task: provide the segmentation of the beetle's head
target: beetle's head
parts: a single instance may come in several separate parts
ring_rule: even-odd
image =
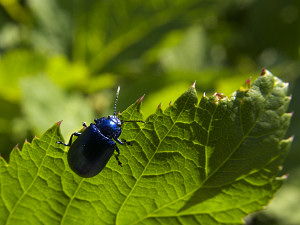
[[[115,115],[111,115],[107,117],[103,117],[99,119],[95,119],[96,125],[97,127],[103,135],[109,138],[117,138],[120,136],[121,132],[121,127],[122,123],[120,119],[116,116]]]
[[[116,98],[114,106],[114,114],[107,117],[103,117],[99,119],[95,119],[95,122],[97,127],[103,135],[109,138],[114,138],[114,139],[118,138],[121,134],[122,130],[121,129],[122,124],[125,122],[141,122],[145,123],[144,121],[136,120],[128,120],[130,121],[120,120],[116,115],[116,108],[120,87],[118,87],[116,95]]]

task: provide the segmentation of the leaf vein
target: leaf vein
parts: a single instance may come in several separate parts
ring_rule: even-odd
[[[45,154],[40,165],[39,166],[36,175],[28,187],[23,193],[19,199],[18,199],[13,207],[10,212],[5,224],[9,224],[10,220],[11,220],[12,216],[16,209],[28,192],[33,186],[33,185],[37,179],[41,168],[42,168],[43,165],[46,157],[47,157],[47,152],[49,149],[51,145],[50,143],[52,143],[52,139],[54,138],[55,134],[53,133],[52,137],[51,135],[51,140],[48,144],[48,146],[46,150],[45,149]]]
[[[156,153],[164,139],[169,133],[172,129],[176,123],[177,120],[185,109],[186,105],[190,98],[190,95],[184,105],[184,106],[176,118],[175,121],[172,118],[173,123],[169,130],[168,131],[165,135],[160,141],[155,151],[147,163],[144,169],[136,181],[128,195],[126,197],[119,209],[116,216],[116,224],[118,224],[118,218],[119,214],[124,206],[126,202],[129,198],[133,191],[136,187],[140,180],[143,176],[144,172],[145,172],[149,165]]]
[[[69,209],[76,195],[82,184],[85,179],[84,177],[82,180],[81,178],[81,180],[72,196],[71,197],[69,203],[68,201],[68,205],[67,205],[65,210],[60,224],[63,224],[64,222]]]
[[[256,126],[257,122],[260,118],[265,109],[265,106],[268,104],[263,104],[264,107],[262,109],[260,113],[257,117],[253,125],[249,130],[248,132],[241,140],[237,145],[233,152],[225,159],[223,163],[222,163],[208,176],[203,180],[202,184],[199,184],[199,187],[197,187],[193,190],[192,190],[181,197],[174,200],[158,208],[151,213],[154,213],[176,202],[183,199],[197,191],[199,188],[203,187],[203,186],[209,178],[215,174],[230,158],[235,152],[238,148],[243,142],[247,136],[247,134],[251,133],[252,129]],[[272,91],[270,91],[270,95],[269,93],[265,98],[265,103],[272,93]],[[140,221],[148,217],[148,215],[138,220]],[[273,88],[274,90],[274,85]]]

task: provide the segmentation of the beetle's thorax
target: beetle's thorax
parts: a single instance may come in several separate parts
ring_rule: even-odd
[[[95,119],[96,125],[96,126],[103,135],[109,138],[117,138],[120,136],[121,132],[121,125],[122,125],[121,121],[118,117],[114,115],[111,115],[107,117],[103,117],[99,119]]]

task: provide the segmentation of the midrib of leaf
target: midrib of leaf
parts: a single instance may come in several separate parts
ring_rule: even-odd
[[[54,138],[55,134],[53,133],[51,137],[51,140],[48,145],[47,149],[45,150],[46,152],[39,167],[35,177],[34,178],[30,184],[24,192],[23,190],[23,193],[21,197],[19,198],[10,212],[5,224],[9,224],[11,218],[16,209],[22,200],[26,195],[36,181],[40,172],[40,170],[42,167],[44,163],[45,158],[47,157],[47,153],[49,149],[51,144],[50,143],[52,143],[52,139]]]
[[[184,110],[188,101],[189,100],[191,95],[190,94],[187,101],[186,101],[184,106],[181,111],[176,118],[173,123],[173,124],[165,135],[161,140],[156,149],[147,163],[144,169],[141,174],[136,181],[128,195],[127,195],[120,208],[118,212],[117,211],[116,220],[116,225],[118,224],[118,220],[119,214],[127,201],[131,195],[133,191],[136,187],[140,180],[143,176],[144,173],[148,167],[151,162],[157,151],[160,147],[161,144],[165,138],[169,133],[172,129],[176,123],[177,120],[180,116]]]
[[[264,105],[253,125],[249,130],[244,136],[231,154],[225,159],[223,163],[222,163],[208,176],[204,179],[202,183],[199,184],[199,187],[196,188],[188,193],[187,193],[181,197],[174,200],[164,205],[163,205],[159,208],[158,208],[151,213],[145,216],[133,223],[131,225],[136,224],[141,221],[147,218],[149,218],[153,216],[157,217],[157,215],[155,215],[155,211],[156,212],[175,203],[180,200],[182,200],[188,196],[194,193],[199,189],[216,173],[231,157],[236,151],[246,138],[248,135],[253,129],[257,123],[261,116],[264,111],[265,107],[266,104],[262,104]],[[265,102],[266,102],[272,92],[271,90],[270,93],[265,99],[266,99]],[[185,215],[180,213],[180,214],[177,215]],[[273,84],[273,88],[272,91],[274,89],[274,85]],[[169,217],[171,216],[167,216],[165,217]]]
[[[62,225],[64,222],[69,209],[74,199],[77,194],[77,193],[80,188],[82,184],[85,179],[84,177],[82,180],[81,178],[81,180],[72,196],[70,199],[70,200],[67,206],[66,205],[66,209],[64,213],[60,224]]]

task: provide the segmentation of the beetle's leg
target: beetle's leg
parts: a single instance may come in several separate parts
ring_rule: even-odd
[[[83,125],[86,129],[87,127],[87,126],[86,122],[83,122],[82,126]]]
[[[115,141],[118,143],[122,145],[127,144],[127,145],[131,145],[131,142],[129,142],[124,139],[122,139],[122,142],[119,138],[115,138]]]
[[[63,144],[65,146],[71,146],[72,142],[73,135],[74,136],[80,136],[81,134],[82,133],[74,132],[71,136],[69,140],[68,144],[64,143],[61,141],[55,142],[59,144]]]
[[[120,154],[120,152],[117,146],[116,147],[117,155],[116,153],[115,157],[118,162],[118,165],[121,166],[122,166],[122,164],[119,159],[118,157]]]
[[[124,141],[123,143],[119,138],[114,138],[114,140],[118,143],[122,145],[124,145]],[[117,149],[117,151],[118,151],[118,150]]]

